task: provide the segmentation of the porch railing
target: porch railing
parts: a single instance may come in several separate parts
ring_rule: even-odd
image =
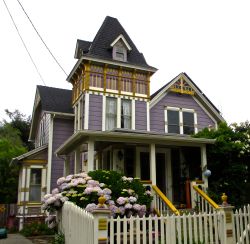
[[[205,212],[207,213],[212,212],[219,209],[220,208],[218,204],[217,204],[201,189],[200,189],[198,185],[192,185],[193,191],[194,193],[192,197],[194,202],[192,207],[198,209],[196,210],[203,213]],[[200,187],[202,188],[201,185]]]
[[[180,215],[179,211],[178,211],[172,203],[156,185],[152,185],[152,190],[153,188],[154,194],[153,205],[158,216],[170,214]]]

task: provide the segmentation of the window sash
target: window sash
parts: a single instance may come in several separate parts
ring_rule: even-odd
[[[113,130],[111,129],[118,127],[116,126],[117,122],[117,100],[114,98],[106,98],[106,120],[105,124],[106,126],[106,130]]]
[[[165,117],[166,123],[166,132],[169,133],[184,134],[188,135],[193,134],[196,132],[195,127],[195,113],[192,109],[190,112],[190,110],[175,108],[171,107],[166,109],[166,113]]]
[[[132,112],[131,101],[129,100],[122,99],[121,108],[121,128],[131,129],[132,125],[132,121],[131,116]]]
[[[30,174],[30,178],[29,195],[29,201],[34,202],[40,202],[41,200],[41,185],[42,169],[41,169],[35,168],[37,169],[31,169]]]

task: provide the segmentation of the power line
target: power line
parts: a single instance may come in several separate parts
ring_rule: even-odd
[[[24,41],[22,37],[14,20],[6,3],[5,0],[3,0],[5,6],[9,14],[13,24],[14,25],[17,32],[21,40],[23,45],[29,56],[31,61],[33,64],[41,80],[45,86],[46,86],[46,85],[42,76],[38,69],[38,68],[33,59]]]
[[[21,7],[26,16],[34,29],[42,42],[50,54],[52,56],[54,60],[58,65],[64,73],[67,77],[68,75],[60,64],[59,62],[53,54],[43,39],[34,25],[29,16],[22,5],[19,0],[17,0],[17,1]]]

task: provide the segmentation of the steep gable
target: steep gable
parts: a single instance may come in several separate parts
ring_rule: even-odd
[[[220,112],[216,107],[199,88],[191,79],[186,73],[181,73],[153,94],[151,96],[150,106],[151,108],[155,106],[160,100],[164,98],[166,93],[171,92],[173,92],[179,94],[184,94],[192,96],[197,103],[204,108],[204,110],[212,116],[217,123],[224,121],[225,121]]]

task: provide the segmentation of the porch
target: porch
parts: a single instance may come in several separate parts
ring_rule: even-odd
[[[191,208],[189,180],[201,180],[206,188],[208,184],[207,176],[206,178],[203,173],[207,169],[206,152],[206,144],[212,144],[215,140],[199,138],[193,138],[189,136],[168,134],[166,135],[148,132],[142,132],[120,129],[116,129],[112,131],[78,131],[67,140],[56,152],[57,156],[64,158],[64,175],[70,174],[70,161],[74,156],[74,172],[77,173],[81,171],[90,171],[100,169],[117,171],[129,177],[140,178],[144,183],[157,186],[161,191],[177,208]]]

